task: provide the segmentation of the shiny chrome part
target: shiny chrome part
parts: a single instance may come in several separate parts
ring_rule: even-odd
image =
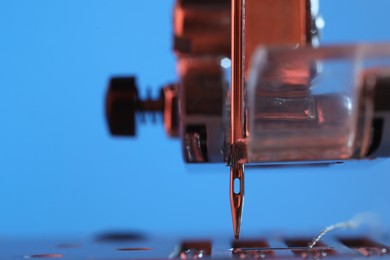
[[[184,150],[185,148],[184,154],[186,162],[192,163],[197,162],[195,163],[207,162],[207,150],[206,141],[207,143],[206,128],[203,126],[193,126],[187,128],[183,138]]]
[[[245,76],[247,76],[249,67],[253,56],[256,50],[260,46],[305,46],[311,43],[312,37],[312,18],[310,8],[311,4],[310,0],[244,0],[244,21],[245,27],[243,37],[243,54],[245,57],[243,62],[244,66]]]
[[[187,55],[226,56],[230,56],[230,43],[229,39],[230,35],[230,4],[229,0],[197,1],[181,0],[177,0],[174,10],[174,50],[178,56]]]
[[[311,43],[312,37],[312,19],[311,4],[310,0],[265,0],[261,1],[253,0],[232,0],[232,51],[231,55],[232,63],[231,88],[231,111],[230,124],[231,138],[230,143],[231,145],[229,162],[231,175],[231,188],[233,179],[239,178],[242,184],[244,183],[244,173],[242,164],[247,161],[242,155],[242,145],[246,144],[245,139],[248,133],[245,126],[246,110],[245,105],[244,87],[248,74],[249,66],[252,57],[258,47],[262,45],[280,45],[305,46]],[[230,198],[235,236],[238,239],[240,228],[243,206],[244,189],[242,188],[239,194],[235,194],[230,187]],[[271,26],[276,29],[270,31]]]
[[[311,22],[312,20],[311,29],[311,42],[314,47],[318,47],[319,43],[319,40],[321,36],[322,30],[323,30],[325,26],[325,22],[319,11],[319,0],[312,0],[310,1],[311,17]]]
[[[243,91],[244,77],[243,70],[244,58],[243,47],[245,8],[245,0],[232,0],[232,19],[232,41],[231,39],[232,46],[231,61],[232,59],[231,90],[231,137],[230,176],[230,201],[234,233],[235,238],[239,239],[243,208],[244,192],[244,170],[243,165],[239,164],[235,158],[236,142],[239,139],[243,138],[243,115]],[[234,183],[237,178],[240,182],[240,189],[238,193],[235,193],[234,187]]]
[[[178,88],[177,84],[171,84],[173,85],[168,85],[166,86],[162,89],[164,97],[164,110],[163,114],[164,122],[164,127],[166,132],[168,136],[173,137],[178,137],[179,135],[179,125],[178,96],[177,91],[178,93]]]
[[[220,62],[220,58],[210,57],[193,57],[189,58],[180,58],[178,62],[178,71],[180,78],[179,92],[178,94],[180,102],[179,106],[181,135],[183,142],[183,151],[186,161],[190,163],[205,162],[223,162],[223,155],[221,152],[223,145],[221,134],[224,130],[223,129],[222,115],[224,107],[224,95],[227,91],[227,83]],[[205,151],[204,157],[192,156],[192,152],[189,140],[190,136],[193,136],[191,132],[194,127],[198,129],[201,125],[205,138],[202,138],[203,151]]]
[[[264,239],[254,239],[252,240],[236,240],[232,242],[232,255],[234,258],[247,259],[245,258],[254,259],[258,259],[263,258],[274,257],[276,256],[274,250],[270,248],[270,246],[266,240]]]
[[[314,259],[359,259],[370,256],[374,259],[390,259],[390,238],[387,233],[376,236],[358,235],[354,232],[346,232],[337,236],[329,234],[323,241],[312,248],[307,247],[315,232],[309,234],[295,233],[288,236],[283,232],[271,232],[266,236],[258,237],[259,233],[253,230],[252,237],[237,241],[232,241],[222,234],[207,233],[207,240],[201,240],[191,233],[186,233],[186,237],[193,240],[183,240],[174,234],[167,236],[147,236],[140,241],[133,241],[129,244],[123,241],[98,241],[88,236],[84,238],[72,238],[68,236],[60,236],[44,238],[40,237],[3,239],[1,245],[1,259],[38,259],[42,258],[49,259],[53,258],[76,259],[179,259],[197,259],[201,258],[212,259],[260,259],[264,258],[277,260],[278,259],[303,260]],[[76,247],[60,248],[56,245],[69,243],[80,245]],[[127,245],[133,247],[123,247]]]
[[[264,45],[270,46],[275,45],[305,46],[315,42],[323,23],[318,13],[318,0],[175,0],[173,25],[174,35],[174,50],[176,54],[179,82],[173,85],[169,85],[162,90],[160,100],[139,100],[138,96],[131,98],[134,104],[129,105],[130,109],[125,109],[125,116],[121,116],[118,121],[126,125],[128,133],[135,134],[134,123],[130,124],[124,118],[130,114],[133,123],[134,112],[150,110],[162,112],[164,117],[164,126],[168,135],[172,137],[181,136],[183,153],[186,161],[190,163],[207,162],[226,162],[230,167],[230,198],[235,238],[239,237],[244,197],[244,164],[248,162],[248,136],[251,134],[248,127],[248,108],[245,85],[248,81],[249,65],[257,48]],[[295,109],[288,115],[296,119],[309,120],[314,117],[315,100],[310,98],[298,99],[278,99],[284,104]],[[266,120],[280,117],[284,111],[278,107],[269,107],[264,110]],[[311,80],[311,68],[305,68],[301,71],[304,75],[299,80]],[[225,69],[231,66],[231,88],[229,93],[226,77],[230,72]],[[234,193],[234,183],[238,179],[240,186],[239,192]],[[308,91],[304,88],[299,90],[299,95]],[[272,103],[276,100],[267,100]],[[224,118],[224,113],[229,115]]]
[[[354,250],[360,255],[365,257],[374,256],[378,257],[379,256],[389,255],[390,253],[390,247],[387,246],[372,240],[368,238],[363,237],[361,238],[357,237],[353,238],[354,237],[350,238],[341,238],[339,239],[341,243],[350,248]]]
[[[184,241],[179,245],[175,248],[174,252],[170,254],[170,258],[191,259],[200,259],[206,257],[208,258],[211,257],[212,249],[212,242],[207,240],[195,240],[193,241]]]
[[[239,239],[241,227],[242,218],[244,202],[244,166],[241,164],[237,164],[230,167],[230,201],[233,226],[234,235],[235,239]],[[238,183],[239,187],[234,187]]]

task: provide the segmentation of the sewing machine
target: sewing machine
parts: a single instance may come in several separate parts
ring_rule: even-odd
[[[109,130],[113,135],[132,136],[136,134],[136,122],[139,115],[150,113],[161,113],[167,134],[171,137],[180,138],[184,159],[188,164],[207,163],[219,163],[229,166],[231,171],[230,192],[235,238],[239,237],[244,190],[244,166],[248,168],[289,167],[297,165],[323,166],[342,163],[351,160],[368,160],[389,156],[388,123],[387,83],[389,76],[387,59],[390,55],[390,48],[386,45],[365,45],[320,47],[318,38],[323,22],[319,14],[316,1],[294,0],[245,1],[245,10],[241,1],[184,1],[176,1],[174,9],[174,50],[176,55],[179,80],[162,88],[158,99],[140,97],[135,77],[114,78],[110,80],[106,105]],[[102,234],[94,239],[85,241],[62,239],[30,243],[5,241],[0,256],[30,258],[157,258],[166,257],[192,259],[208,257],[232,258],[352,258],[364,256],[388,256],[390,242],[387,236],[371,237],[366,234],[334,234],[324,237],[313,249],[307,246],[317,231],[309,234],[268,233],[259,237],[233,240],[225,236],[207,234],[203,237],[183,238],[174,234],[167,237],[150,237],[135,233]],[[30,254],[16,254],[20,248],[34,247]]]
[[[162,112],[167,135],[181,139],[184,160],[188,163],[224,163],[230,167],[230,197],[235,237],[239,237],[244,195],[244,164],[253,167],[268,165],[325,164],[342,163],[349,160],[365,160],[390,156],[389,121],[389,106],[386,100],[390,93],[387,87],[390,74],[388,59],[390,54],[389,45],[359,45],[319,47],[319,36],[324,23],[318,9],[318,1],[294,0],[273,1],[242,0],[228,1],[183,1],[176,1],[174,9],[174,50],[176,54],[179,82],[162,87],[160,99],[139,99],[135,77],[112,78],[109,86],[106,105],[109,128],[112,135],[135,136],[136,113]]]

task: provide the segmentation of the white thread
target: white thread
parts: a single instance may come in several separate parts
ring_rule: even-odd
[[[351,220],[337,223],[329,226],[324,229],[309,243],[308,248],[312,248],[320,241],[323,236],[333,230],[338,229],[352,229],[356,228],[365,223],[369,224],[373,224],[378,222],[378,217],[374,214],[366,213],[362,213],[354,216]]]
[[[342,222],[331,225],[322,230],[310,243],[309,246],[309,248],[313,248],[320,240],[324,235],[331,231],[335,229],[344,228],[352,228],[356,227],[353,225],[355,224],[350,221],[345,221],[347,222]]]

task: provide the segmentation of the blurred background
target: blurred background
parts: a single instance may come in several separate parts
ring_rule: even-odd
[[[172,51],[172,9],[174,1],[87,0],[83,1],[16,0],[0,1],[0,236],[87,234],[108,230],[134,230],[155,233],[191,232],[202,234],[221,232],[233,235],[228,194],[229,172],[224,165],[189,167],[183,163],[179,141],[167,138],[161,124],[139,125],[137,139],[111,138],[108,132],[104,116],[104,100],[108,79],[113,75],[136,75],[143,96],[149,86],[157,96],[157,89],[166,83],[176,81],[175,60]],[[329,224],[348,219],[360,212],[372,212],[381,217],[384,229],[390,225],[390,159],[372,162],[353,163],[326,168],[248,170],[246,177],[246,196],[242,235],[260,231],[276,229],[301,230],[318,230]],[[361,42],[381,42],[390,40],[389,15],[390,2],[386,0],[351,0],[347,1],[321,0],[321,12],[326,22],[321,44]]]

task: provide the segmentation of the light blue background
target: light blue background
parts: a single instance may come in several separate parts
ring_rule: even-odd
[[[174,56],[171,51],[171,18],[173,1],[94,0],[77,1],[71,0],[3,1],[0,7],[0,236],[42,234],[86,234],[109,229],[123,229],[162,233],[185,232],[209,233],[213,231],[230,233],[232,229],[228,196],[228,169],[223,166],[209,168],[201,167],[188,169],[182,161],[179,141],[166,138],[161,125],[143,125],[139,127],[139,136],[137,140],[114,139],[109,136],[104,119],[103,103],[108,79],[112,75],[136,74],[143,94],[148,86],[156,91],[162,84],[176,80]],[[382,217],[385,226],[390,225],[390,160],[371,164],[345,165],[330,168],[265,170],[249,171],[246,176],[246,199],[242,231],[244,235],[257,230],[286,228],[292,230],[316,230],[334,222],[347,219],[360,212],[373,212]],[[353,0],[345,1],[327,0],[321,2],[321,12],[327,21],[322,43],[390,40],[389,14],[390,0]]]

